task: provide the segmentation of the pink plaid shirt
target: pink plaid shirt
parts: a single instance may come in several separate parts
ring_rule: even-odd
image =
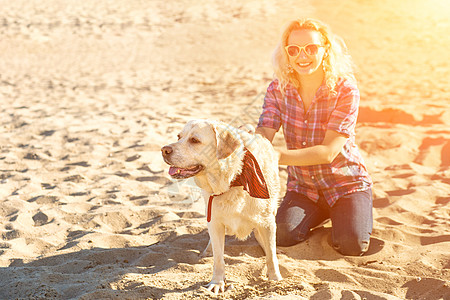
[[[287,166],[288,174],[287,191],[296,191],[306,196],[315,202],[319,200],[319,195],[323,195],[331,207],[339,198],[349,193],[366,190],[373,185],[362,158],[355,143],[355,127],[357,119],[359,104],[359,90],[355,85],[346,80],[338,82],[335,95],[331,95],[324,84],[318,90],[307,112],[305,112],[300,95],[292,85],[288,85],[284,97],[282,97],[277,80],[274,80],[269,86],[264,100],[263,111],[259,119],[258,127],[265,127],[272,128],[278,131],[282,125],[286,144],[288,149],[299,149],[321,144],[325,136],[326,130],[332,130],[345,135],[348,139],[342,150],[331,164],[324,164],[309,166]]]

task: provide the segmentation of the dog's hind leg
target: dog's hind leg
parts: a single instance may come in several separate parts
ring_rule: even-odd
[[[279,269],[278,260],[276,254],[276,226],[275,221],[268,227],[259,227],[254,230],[255,234],[255,237],[263,249],[266,255],[267,273],[269,280],[281,280],[282,278]]]
[[[200,257],[210,257],[212,254],[212,252],[211,239],[209,239],[208,243],[205,249],[204,250],[200,255]]]
[[[256,227],[253,231],[255,238],[256,239],[258,243],[261,247],[265,255],[266,255],[267,251],[266,253],[266,245],[265,245],[263,240],[257,228]]]

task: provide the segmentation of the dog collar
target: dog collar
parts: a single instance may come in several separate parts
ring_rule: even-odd
[[[266,182],[265,183],[264,177],[258,163],[256,159],[250,151],[246,148],[244,148],[245,153],[244,155],[242,172],[234,178],[230,184],[230,188],[232,187],[243,186],[243,189],[247,191],[252,197],[264,199],[269,199],[270,197]],[[212,202],[215,196],[219,196],[229,191],[228,190],[220,194],[214,194],[210,195],[208,203],[207,212],[207,222],[211,222],[211,218]]]

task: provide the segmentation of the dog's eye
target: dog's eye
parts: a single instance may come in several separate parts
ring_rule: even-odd
[[[191,137],[190,140],[190,142],[196,144],[201,142],[196,138],[194,137]]]
[[[177,137],[179,141],[181,138],[181,137],[178,133]]]

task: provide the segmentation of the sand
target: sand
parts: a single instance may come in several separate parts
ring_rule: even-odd
[[[449,53],[450,5],[447,0],[313,1],[250,0],[246,1],[136,1],[17,0],[0,2],[0,299],[417,299],[450,299],[450,122]],[[369,252],[361,257],[344,257],[329,247],[330,223],[316,229],[308,241],[292,247],[277,249],[283,281],[267,282],[265,275],[265,258],[255,239],[239,241],[227,236],[225,250],[226,272],[231,288],[217,298],[203,287],[211,278],[213,261],[211,257],[201,258],[200,253],[208,242],[203,200],[192,181],[172,182],[160,154],[160,147],[174,140],[186,121],[197,118],[211,118],[237,125],[257,122],[265,91],[272,78],[270,56],[283,23],[298,16],[311,16],[323,20],[345,39],[357,66],[362,101],[356,138],[374,181],[374,230]],[[281,167],[282,186],[286,181],[286,169]],[[278,135],[274,144],[283,145],[282,135]]]

